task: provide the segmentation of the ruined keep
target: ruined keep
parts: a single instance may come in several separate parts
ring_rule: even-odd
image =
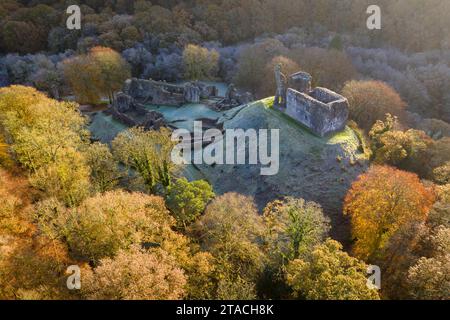
[[[322,137],[332,133],[340,131],[344,129],[349,115],[349,106],[346,98],[332,91],[325,88],[317,87],[311,90],[311,83],[312,77],[308,73],[300,72],[293,74],[285,81],[281,80],[287,78],[281,73],[281,69],[278,65],[275,69],[275,75],[277,83],[277,91],[274,106],[283,112],[307,127],[314,133]]]

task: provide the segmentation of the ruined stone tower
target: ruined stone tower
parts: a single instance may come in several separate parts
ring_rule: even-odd
[[[288,85],[286,91],[286,99],[285,104],[275,105],[276,108],[288,115],[310,129],[314,133],[322,137],[327,135],[344,129],[349,115],[349,109],[348,102],[346,98],[332,91],[325,88],[318,87],[311,89],[312,76],[305,72],[299,72],[291,75],[288,79]],[[283,88],[277,88],[278,92]]]

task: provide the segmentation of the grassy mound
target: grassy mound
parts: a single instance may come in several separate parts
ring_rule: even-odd
[[[344,130],[329,137],[323,138],[316,136],[303,126],[288,116],[272,108],[274,98],[268,98],[245,106],[233,109],[224,114],[219,121],[223,123],[225,129],[280,129],[280,166],[278,174],[271,176],[261,176],[259,165],[217,165],[211,166],[203,165],[199,166],[200,171],[212,184],[218,194],[233,191],[253,196],[259,207],[263,208],[269,201],[286,196],[300,197],[320,203],[332,221],[333,226],[332,235],[342,241],[347,240],[348,225],[341,213],[343,199],[352,181],[367,168],[367,155],[363,152],[361,144],[355,132],[348,127]]]

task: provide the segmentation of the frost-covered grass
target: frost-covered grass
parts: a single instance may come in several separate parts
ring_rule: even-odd
[[[203,104],[187,104],[180,107],[166,106],[155,106],[153,105],[145,107],[149,110],[157,111],[163,114],[166,120],[170,122],[174,121],[185,120],[193,120],[202,118],[215,119],[219,118],[222,115]]]
[[[112,141],[117,135],[119,133],[124,130],[128,127],[120,122],[113,119],[111,115],[106,115],[102,112],[99,112],[92,116],[92,120],[89,126],[89,129],[91,133],[93,138],[99,140],[103,143],[108,143]]]

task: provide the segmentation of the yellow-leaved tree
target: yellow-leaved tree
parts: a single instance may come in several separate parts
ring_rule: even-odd
[[[37,204],[34,211],[34,217],[41,232],[49,238],[59,240],[67,245],[73,257],[90,262],[93,267],[92,273],[86,283],[85,292],[88,298],[107,299],[115,298],[130,299],[176,299],[186,297],[193,299],[210,299],[213,289],[212,277],[213,259],[209,253],[200,251],[200,248],[187,237],[175,231],[176,221],[167,209],[163,198],[136,192],[132,193],[120,190],[105,192],[86,199],[76,208],[66,208],[59,202],[54,199],[48,199]],[[108,285],[103,283],[105,275],[112,277]],[[159,285],[168,289],[156,289],[156,283],[165,278]],[[116,269],[115,273],[108,275],[108,270]],[[174,277],[171,281],[168,277]]]
[[[187,79],[198,80],[210,79],[214,78],[217,74],[218,70],[219,54],[216,50],[209,50],[205,48],[191,44],[186,46],[183,52],[183,61],[185,76]]]
[[[329,239],[322,244],[316,246],[311,252],[309,258],[299,259],[295,259],[288,264],[286,270],[286,277],[287,283],[292,289],[292,294],[294,298],[311,300],[378,300],[379,296],[376,290],[367,286],[367,265],[362,261],[350,256],[342,249],[342,245],[336,241]]]
[[[32,87],[16,86],[9,87],[0,89],[0,126],[10,141],[10,149],[12,157],[19,165],[30,173],[31,183],[41,191],[44,196],[55,197],[63,201],[68,205],[75,205],[87,195],[90,188],[89,177],[89,170],[84,155],[81,151],[87,143],[86,119],[79,113],[77,104],[68,102],[59,102],[49,98]]]
[[[130,67],[126,61],[122,58],[120,54],[112,49],[104,47],[94,47],[87,54],[74,57],[64,61],[64,75],[66,80],[71,87],[79,102],[86,103],[99,103],[104,96],[108,97],[111,103],[114,97],[114,93],[122,88],[124,81],[130,77]]]

